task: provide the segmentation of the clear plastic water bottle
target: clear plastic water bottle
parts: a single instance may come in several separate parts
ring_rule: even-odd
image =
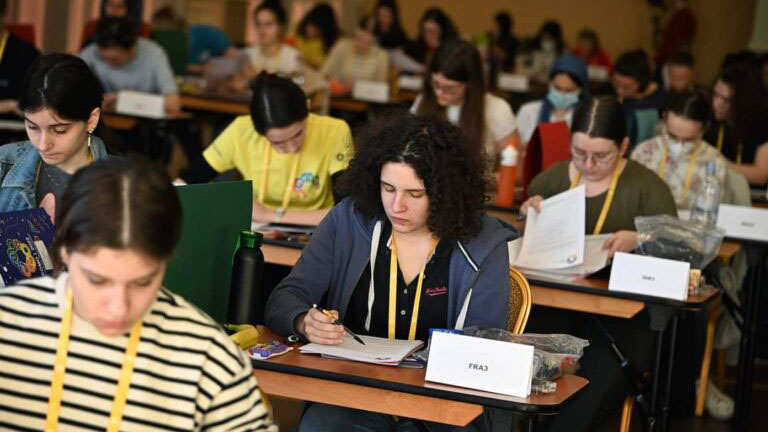
[[[690,220],[703,223],[708,226],[713,226],[716,224],[720,200],[720,184],[715,174],[716,166],[714,161],[709,161],[706,171],[707,175],[696,196],[691,211]]]

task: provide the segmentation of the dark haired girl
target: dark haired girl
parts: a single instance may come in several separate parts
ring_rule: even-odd
[[[300,64],[300,56],[297,49],[283,42],[287,22],[286,13],[278,1],[270,0],[264,2],[255,9],[253,19],[254,24],[258,38],[258,44],[249,47],[244,50],[251,62],[245,64],[244,76],[250,78],[262,71],[270,73],[277,73],[288,76],[298,71]]]
[[[123,430],[167,431],[205,429],[274,431],[260,398],[247,355],[226,336],[212,319],[184,300],[161,286],[169,260],[181,236],[182,209],[176,192],[167,176],[147,161],[113,159],[97,162],[77,172],[63,196],[58,217],[55,252],[63,267],[57,276],[31,279],[0,290],[0,341],[2,376],[0,391],[4,428],[34,430],[61,430],[71,428],[114,431]]]
[[[373,31],[378,40],[378,44],[383,48],[387,50],[391,50],[404,48],[409,42],[404,30],[402,28],[397,0],[379,0],[374,10],[375,24]]]
[[[407,46],[405,50],[406,54],[421,64],[428,65],[433,55],[440,45],[448,41],[459,37],[458,31],[455,25],[449,16],[441,8],[430,8],[423,14],[419,24],[419,34],[415,41]]]
[[[469,326],[505,328],[508,310],[509,263],[507,243],[514,235],[496,220],[483,214],[486,181],[483,160],[457,128],[437,117],[403,115],[391,119],[369,131],[359,145],[358,151],[344,177],[344,185],[349,196],[332,210],[319,226],[293,270],[272,293],[266,307],[266,323],[281,334],[299,333],[312,342],[337,345],[343,341],[344,329],[311,306],[316,303],[328,309],[354,332],[393,339],[427,340],[429,328],[462,328]],[[392,416],[314,403],[305,412],[299,430],[313,431],[353,430],[355,424],[379,425],[366,430],[392,430],[410,419],[395,420]],[[390,269],[396,269],[397,277],[390,279]]]
[[[250,116],[239,116],[227,127],[180,178],[186,183],[200,183],[213,180],[217,174],[236,168],[245,179],[253,181],[253,220],[261,222],[284,222],[306,224],[317,224],[334,204],[333,181],[346,167],[352,150],[350,129],[342,120],[308,113],[306,97],[300,88],[289,79],[262,73],[255,80],[252,86],[253,94],[250,106]]]
[[[303,58],[310,66],[319,69],[323,64],[327,54],[340,36],[340,30],[337,22],[336,15],[332,7],[326,3],[319,3],[308,12],[300,22],[297,29],[297,47]]]
[[[84,61],[74,56],[62,54],[50,54],[38,58],[30,67],[23,83],[18,108],[23,112],[26,130],[29,140],[0,147],[0,212],[27,209],[42,205],[53,218],[56,201],[62,194],[72,175],[80,168],[93,161],[107,158],[107,151],[101,139],[93,135],[99,124],[102,100],[101,86]]]

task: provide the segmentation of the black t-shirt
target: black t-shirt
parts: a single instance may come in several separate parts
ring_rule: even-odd
[[[54,166],[49,165],[45,163],[40,162],[35,191],[35,198],[38,207],[47,194],[51,193],[54,195],[56,203],[60,203],[64,192],[72,176]]]
[[[18,100],[20,94],[22,82],[30,65],[40,54],[36,48],[13,35],[9,34],[5,49],[0,62],[0,100],[9,99],[13,99]],[[19,119],[14,115],[0,114],[0,118],[12,118]]]
[[[758,147],[768,142],[768,111],[763,115],[754,117],[761,120],[752,122],[753,124],[745,128],[745,136],[740,141],[737,137],[733,127],[724,122],[720,122],[714,121],[710,123],[704,135],[704,139],[713,146],[717,147],[720,129],[723,125],[723,140],[721,153],[732,162],[740,162],[744,164],[753,164]]]
[[[391,225],[387,222],[383,228],[379,243],[374,273],[374,291],[375,297],[372,309],[370,332],[365,332],[365,321],[368,309],[368,298],[370,279],[370,263],[366,267],[357,284],[346,311],[344,323],[355,333],[380,337],[388,337],[389,280],[391,252],[388,243],[391,233]],[[429,328],[444,328],[447,323],[450,258],[455,242],[441,242],[437,246],[434,254],[426,266],[420,301],[418,319],[415,339],[427,341]],[[410,326],[416,290],[419,277],[415,277],[407,286],[398,266],[396,325],[395,335],[397,339],[407,339]]]

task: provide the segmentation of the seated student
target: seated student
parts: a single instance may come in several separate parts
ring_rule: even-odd
[[[258,44],[249,47],[244,50],[251,62],[244,64],[244,69],[240,72],[249,79],[263,71],[289,76],[298,71],[300,64],[300,55],[297,49],[283,42],[287,20],[285,11],[278,1],[265,1],[254,10],[254,24],[258,38]]]
[[[198,183],[210,181],[219,173],[236,168],[246,180],[253,180],[253,220],[260,222],[281,222],[317,225],[334,203],[334,185],[341,171],[345,169],[352,152],[350,128],[341,120],[308,113],[306,96],[291,80],[262,72],[255,80],[252,87],[253,95],[250,106],[250,116],[240,116],[231,123],[181,176],[183,183]]]
[[[546,83],[548,74],[557,58],[561,56],[567,49],[563,36],[562,27],[558,21],[554,20],[550,20],[543,23],[538,32],[534,41],[534,47],[532,55],[532,59],[531,74],[533,78]]]
[[[273,292],[265,307],[266,324],[280,334],[297,333],[313,343],[341,344],[344,334],[343,326],[333,325],[331,319],[311,307],[314,303],[324,307],[356,333],[394,339],[427,340],[429,328],[462,328],[469,326],[505,328],[508,311],[509,261],[506,243],[514,236],[495,219],[483,214],[485,179],[483,160],[457,128],[438,118],[429,116],[399,116],[368,132],[344,176],[344,183],[350,196],[335,207],[317,229],[291,272]],[[365,424],[368,430],[389,431],[412,420],[386,415],[314,403],[304,412],[299,431],[352,431],[355,424]],[[390,306],[399,310],[394,321],[388,321]],[[390,279],[390,271],[397,268],[397,277]],[[471,427],[450,430],[476,430]],[[375,254],[374,263],[368,258]]]
[[[652,80],[651,69],[647,54],[641,49],[623,53],[616,61],[612,78],[612,82],[617,98],[622,102],[627,116],[626,121],[630,128],[630,140],[631,146],[642,140],[651,132],[647,125],[638,124],[636,113],[641,110],[646,111],[653,111],[659,118],[665,106],[667,94],[659,84]]]
[[[424,12],[419,22],[419,34],[417,38],[405,48],[405,53],[414,60],[424,65],[429,65],[433,55],[440,46],[442,44],[448,41],[460,37],[457,28],[448,15],[441,8],[430,8]]]
[[[84,27],[80,46],[83,48],[92,42],[92,38],[97,26],[99,20],[109,17],[118,18],[127,18],[139,24],[138,33],[140,37],[147,38],[151,37],[152,28],[149,24],[142,22],[142,16],[143,0],[101,0],[100,15],[98,19],[88,21]]]
[[[727,161],[715,148],[701,138],[709,118],[710,112],[708,99],[701,93],[672,93],[664,113],[662,134],[637,145],[632,152],[631,158],[655,172],[667,183],[674,197],[678,208],[689,210],[707,175],[707,167],[710,161],[715,161],[717,179],[722,185],[726,177]]]
[[[570,128],[574,110],[589,99],[589,84],[586,65],[581,58],[566,53],[555,62],[550,73],[550,80],[549,91],[545,99],[527,102],[520,109],[517,115],[518,126],[523,146],[526,147],[539,123],[565,121]]]
[[[683,93],[695,91],[695,84],[693,80],[693,76],[694,58],[688,51],[679,51],[672,56],[662,68],[662,76],[665,89],[671,93]]]
[[[608,53],[602,47],[597,34],[594,30],[586,28],[579,32],[577,39],[577,44],[571,49],[571,53],[576,56],[583,58],[588,66],[598,66],[606,68],[609,74],[612,72],[613,66],[612,61]]]
[[[55,252],[59,265],[57,276],[31,279],[0,289],[1,352],[0,404],[3,408],[3,427],[28,430],[62,430],[66,429],[171,431],[212,429],[275,431],[262,404],[249,357],[224,334],[217,323],[181,297],[161,286],[170,257],[181,236],[182,210],[178,197],[168,177],[147,162],[114,159],[96,162],[76,173],[62,199],[57,226]]]
[[[479,52],[471,43],[456,38],[441,45],[433,57],[428,69],[428,77],[424,81],[423,90],[410,109],[413,113],[438,115],[459,126],[472,141],[484,146],[477,151],[485,154],[489,161],[494,161],[510,139],[519,141],[516,120],[509,104],[504,100],[486,91],[485,79]]]
[[[330,79],[332,93],[349,93],[355,81],[362,80],[387,82],[389,78],[389,54],[377,44],[373,32],[375,22],[371,16],[362,16],[355,31],[354,39],[343,38],[337,41],[326,59],[319,73]]]
[[[712,110],[714,121],[710,123],[704,136],[707,141],[712,143],[731,163],[731,167],[742,174],[751,185],[762,186],[768,182],[768,124],[765,120],[768,116],[768,97],[761,84],[759,74],[756,67],[745,63],[736,63],[724,67],[715,81],[712,91]]]
[[[496,88],[499,73],[504,72],[510,72],[515,71],[518,41],[513,32],[513,19],[511,15],[504,11],[499,11],[494,15],[493,26],[486,36],[488,41],[488,46],[487,59],[489,68],[488,72],[489,82],[489,87]]]
[[[0,0],[0,46],[3,46],[0,50],[0,120],[20,120],[21,113],[18,107],[18,101],[22,82],[28,71],[29,66],[40,54],[37,48],[25,42],[5,29],[2,22],[7,6],[7,0]],[[23,132],[0,129],[0,145],[24,138]]]
[[[93,135],[99,124],[102,100],[102,91],[97,79],[81,59],[70,55],[60,54],[50,54],[38,58],[31,65],[22,84],[19,99],[19,108],[23,113],[29,140],[0,146],[0,213],[43,206],[53,218],[55,211],[55,203],[59,200],[71,177],[77,170],[93,161],[108,158],[107,152],[101,139]]]
[[[134,25],[126,18],[106,18],[99,21],[93,38],[94,42],[87,46],[80,54],[99,79],[105,91],[104,100],[104,109],[113,109],[117,99],[117,92],[121,90],[130,90],[165,95],[165,112],[172,113],[180,111],[180,100],[174,76],[166,53],[159,45],[149,39],[137,38]]]
[[[334,10],[326,3],[319,3],[314,7],[303,17],[298,26],[296,42],[297,48],[302,58],[307,64],[316,69],[320,69],[325,62],[326,56],[340,36],[340,32]]]
[[[586,234],[612,233],[603,246],[611,253],[632,251],[638,242],[634,224],[634,217],[666,214],[676,216],[675,202],[667,186],[654,172],[635,162],[623,158],[629,146],[623,106],[615,98],[596,98],[578,108],[574,115],[572,126],[572,160],[555,164],[537,176],[529,186],[528,193],[531,198],[521,206],[521,213],[526,214],[531,205],[540,210],[539,205],[542,200],[581,184],[586,185]],[[565,431],[574,432],[599,430],[602,423],[620,407],[630,388],[629,382],[623,368],[595,319],[610,331],[620,348],[637,370],[648,370],[652,361],[654,336],[649,329],[649,316],[645,310],[632,319],[598,318],[581,313],[541,307],[533,310],[525,332],[538,333],[566,333],[589,340],[590,345],[580,360],[581,367],[578,374],[588,379],[590,384],[565,405],[552,420],[548,432]]]
[[[401,24],[397,0],[379,0],[374,10],[375,23],[373,32],[377,39],[378,45],[387,50],[392,50],[403,49],[408,45],[409,40]]]

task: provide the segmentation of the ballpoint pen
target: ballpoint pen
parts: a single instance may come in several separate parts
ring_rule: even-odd
[[[364,341],[358,336],[353,332],[351,331],[344,325],[336,319],[333,316],[328,310],[319,307],[315,304],[313,304],[313,308],[316,309],[325,315],[333,319],[333,323],[337,325],[341,325],[347,333],[353,337],[356,341],[364,345],[366,345]]]

